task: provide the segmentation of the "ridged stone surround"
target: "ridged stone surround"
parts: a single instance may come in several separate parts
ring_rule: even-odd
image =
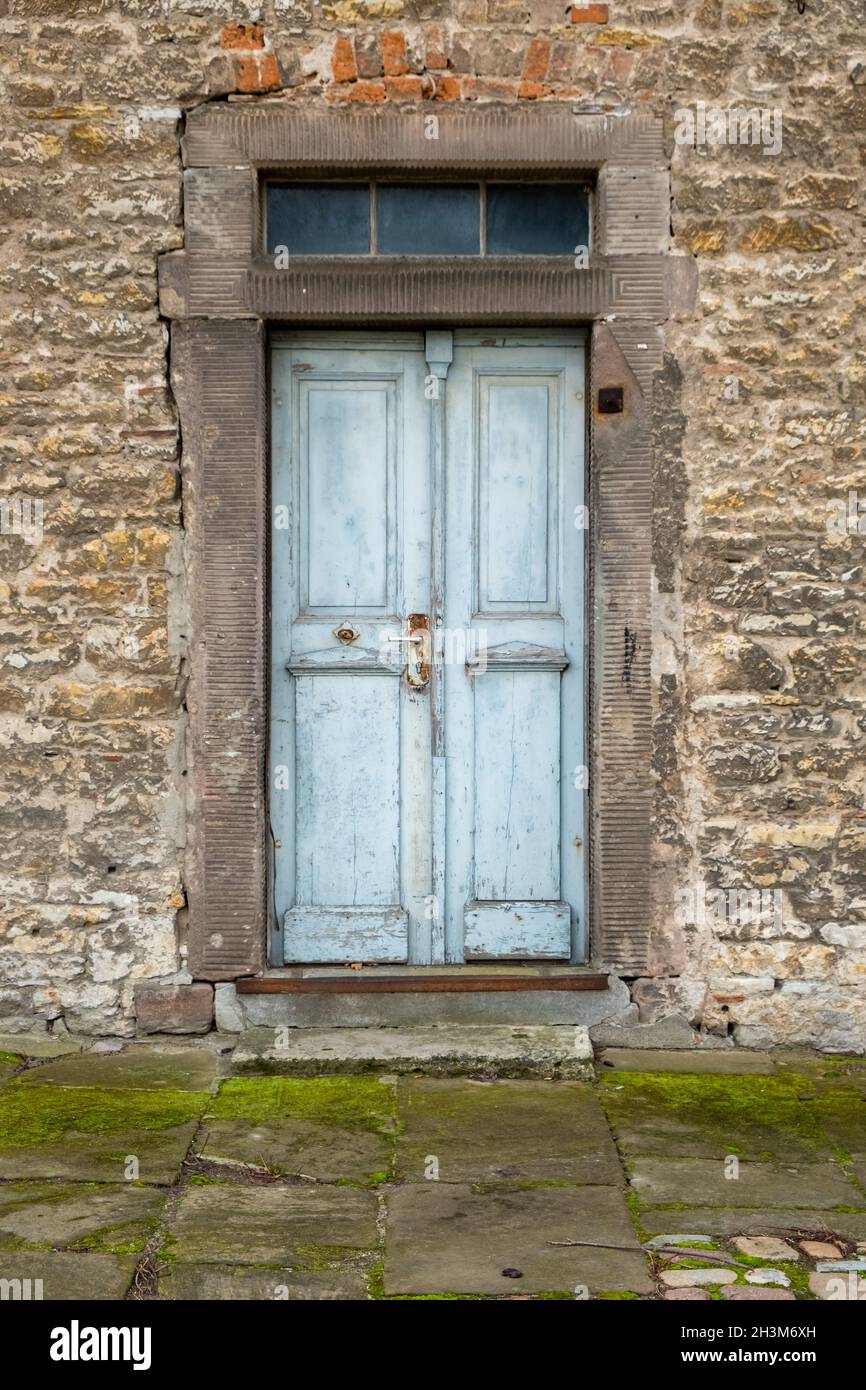
[[[197,979],[229,980],[265,969],[268,885],[265,807],[268,521],[267,324],[323,326],[538,325],[591,323],[590,464],[592,584],[591,924],[593,961],[623,974],[640,974],[648,965],[652,790],[651,563],[653,377],[662,365],[663,327],[673,301],[693,292],[693,263],[669,256],[669,170],[660,120],[580,114],[566,104],[468,109],[420,104],[416,109],[345,110],[268,101],[202,105],[189,115],[183,144],[185,249],[160,258],[160,303],[172,329],[172,378],[183,430],[184,509],[192,615],[190,715],[192,831],[188,866],[190,967]],[[455,260],[293,257],[285,270],[265,257],[262,230],[263,184],[268,176],[360,177],[390,174],[424,177],[574,177],[593,182],[593,233],[588,267],[578,268],[571,257]],[[623,414],[600,416],[594,406],[600,386],[624,387]]]

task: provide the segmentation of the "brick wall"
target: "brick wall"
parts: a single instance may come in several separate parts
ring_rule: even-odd
[[[0,745],[3,755],[0,795],[0,1028],[45,1025],[112,1034],[133,1032],[135,988],[184,983],[184,694],[187,668],[182,509],[176,417],[167,384],[167,334],[156,310],[155,257],[182,244],[179,146],[184,110],[205,100],[396,103],[561,101],[614,114],[643,108],[670,120],[673,177],[672,250],[694,254],[700,269],[699,311],[669,325],[669,360],[659,384],[656,430],[658,700],[656,877],[642,891],[655,921],[658,975],[634,986],[645,1019],[673,1010],[738,1039],[866,1047],[866,715],[862,649],[864,546],[855,506],[865,496],[866,373],[862,204],[866,122],[866,47],[861,0],[808,0],[803,16],[789,0],[667,0],[570,7],[545,0],[384,0],[216,5],[212,0],[0,0],[4,125],[0,143],[2,386],[0,390],[0,499],[41,499],[44,533],[0,535]],[[758,106],[783,113],[782,148],[675,144],[676,113],[699,102],[721,108]],[[779,890],[777,917],[743,924],[701,908],[690,922],[681,902],[702,886]],[[827,530],[828,503],[855,494],[852,526]]]

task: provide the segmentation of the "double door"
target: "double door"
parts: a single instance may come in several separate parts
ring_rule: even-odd
[[[271,718],[268,781],[273,860],[272,963],[381,962],[428,964],[491,960],[581,961],[585,950],[584,487],[584,376],[582,336],[574,332],[437,331],[426,333],[301,333],[275,338],[272,353]]]

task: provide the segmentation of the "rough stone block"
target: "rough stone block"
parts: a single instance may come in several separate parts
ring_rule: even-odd
[[[212,1027],[214,1013],[214,998],[213,985],[206,983],[139,988],[135,994],[135,1007],[138,1032],[146,1034],[172,1034],[205,1033]]]

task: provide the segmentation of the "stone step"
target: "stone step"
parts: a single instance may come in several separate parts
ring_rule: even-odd
[[[241,1034],[230,1060],[234,1074],[268,1074],[298,1076],[360,1073],[383,1070],[393,1073],[419,1072],[444,1076],[471,1074],[477,1072],[499,1077],[557,1077],[565,1079],[593,1079],[593,1052],[586,1027],[576,1026],[437,1025],[424,1027],[290,1028],[279,1026],[250,1028]]]
[[[377,1027],[396,1028],[448,1025],[510,1026],[579,1026],[588,1028],[610,1020],[628,1019],[637,1012],[630,1003],[628,985],[614,976],[607,977],[607,988],[579,989],[546,988],[482,990],[352,993],[238,993],[234,984],[217,984],[215,998],[216,1022],[219,1030],[230,1032],[257,1026],[336,1029]]]

